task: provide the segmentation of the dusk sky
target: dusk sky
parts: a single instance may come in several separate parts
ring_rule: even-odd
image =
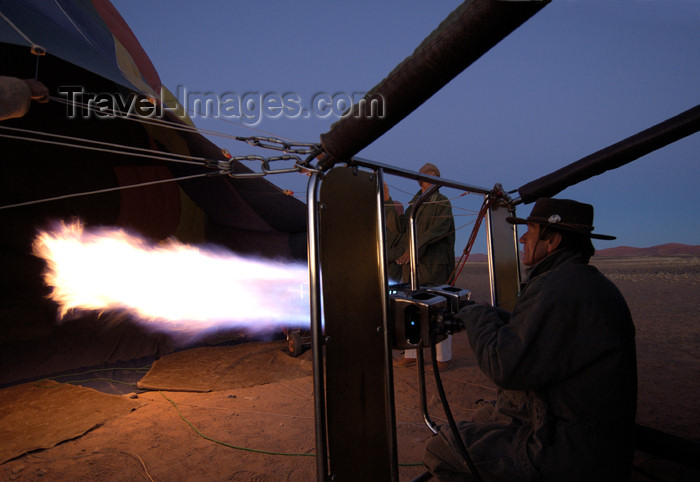
[[[359,157],[414,170],[429,160],[440,167],[443,177],[488,189],[498,182],[508,191],[700,104],[700,1],[691,0],[554,0],[381,138],[359,153]],[[234,1],[112,0],[158,69],[162,82],[182,101],[182,93],[210,94],[226,100],[247,95],[292,95],[308,111],[322,95],[339,101],[372,88],[416,48],[460,2],[454,1],[308,2]],[[697,185],[700,180],[700,134],[696,133],[623,167],[566,189],[558,195],[595,205],[595,231],[618,236],[616,241],[595,241],[596,247],[631,246],[644,247],[673,242],[700,245],[700,196]],[[307,116],[292,111],[276,118],[241,119],[229,111],[223,120],[194,116],[195,125],[231,136],[265,135],[314,144],[338,117],[318,109]],[[466,243],[481,197],[443,188],[442,192],[452,200],[458,228],[456,250],[458,255]],[[269,180],[305,201],[306,177],[299,174],[268,176]],[[393,198],[406,203],[418,188],[416,182],[387,176]],[[210,138],[236,155],[262,153],[229,137]],[[527,216],[532,204],[518,206],[518,216]],[[485,252],[482,235],[473,252]]]

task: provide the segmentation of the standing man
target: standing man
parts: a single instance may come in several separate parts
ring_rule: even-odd
[[[455,240],[455,228],[451,205],[447,197],[436,191],[418,209],[416,217],[418,280],[420,284],[445,284],[453,273],[455,266],[454,244]],[[409,203],[409,207],[403,215],[398,215],[393,207],[394,202],[390,197],[387,186],[384,186],[385,216],[387,231],[408,234],[408,224],[416,199],[433,184],[419,180],[420,190]],[[452,354],[452,339],[449,335],[445,340],[436,345],[438,367],[442,369],[450,369]],[[394,366],[409,366],[416,363],[416,350],[406,350],[404,357],[394,362]],[[439,170],[433,163],[426,163],[418,172],[437,177],[441,176]],[[401,266],[410,264],[410,254],[407,248],[394,262]],[[408,249],[408,240],[404,244]]]
[[[570,200],[544,198],[537,201],[528,219],[506,218],[511,224],[527,224],[528,230],[519,240],[524,245],[522,263],[530,268],[512,313],[487,306],[472,304],[462,309],[457,316],[464,324],[472,348],[481,369],[499,388],[495,403],[479,409],[470,422],[460,422],[459,431],[471,459],[483,480],[527,480],[608,481],[629,480],[634,447],[633,443],[637,390],[635,330],[627,304],[615,285],[588,263],[595,250],[590,239],[616,239],[611,236],[593,234],[593,206]],[[447,427],[443,427],[427,446],[424,463],[439,480],[472,480],[455,440]]]
[[[386,229],[386,239],[388,266],[388,277],[390,282],[395,283],[403,281],[403,265],[397,264],[396,260],[406,252],[406,238],[405,233],[393,231]],[[401,216],[404,212],[403,205],[397,201],[393,201],[393,205],[397,216]]]

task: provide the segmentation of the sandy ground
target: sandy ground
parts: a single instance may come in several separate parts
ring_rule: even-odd
[[[149,391],[124,394],[145,403],[140,408],[50,449],[33,452],[0,465],[0,480],[120,480],[193,481],[232,480],[259,481],[303,481],[316,479],[312,378],[307,376],[247,388],[206,393]],[[637,329],[639,380],[638,423],[700,443],[700,330],[697,325],[700,261],[697,257],[598,259],[594,263],[619,286],[630,305]],[[414,368],[395,368],[394,372],[400,480],[410,480],[424,470],[418,465],[430,433],[422,421]],[[453,413],[457,419],[466,418],[478,405],[480,399],[493,399],[496,390],[476,366],[464,332],[454,336],[455,366],[442,375]],[[634,480],[700,480],[698,471],[659,460],[652,456],[637,452]],[[458,285],[472,290],[474,299],[481,300],[488,298],[486,267],[484,263],[470,263],[462,275]],[[429,411],[436,422],[444,422],[444,416],[430,373],[427,378]]]

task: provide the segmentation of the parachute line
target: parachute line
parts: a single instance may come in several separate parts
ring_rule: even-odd
[[[9,138],[53,144],[119,154],[131,155],[166,161],[199,165],[209,162],[207,158],[191,156],[174,153],[165,153],[161,151],[119,144],[80,138],[69,136],[18,128],[4,126],[0,126],[0,129],[4,130],[75,141],[100,146],[113,147],[118,149],[110,149],[94,147],[78,144],[72,144],[67,142],[53,141],[37,138],[39,137],[13,136],[8,134],[0,136]]]
[[[210,176],[211,174],[206,173],[194,175],[186,176],[175,178],[152,181],[129,185],[84,192],[76,193],[30,201],[8,205],[0,206],[0,210],[20,207],[59,200],[104,193],[153,185],[202,177]]]
[[[1,17],[28,43],[30,47],[34,47],[36,44],[20,29],[6,16],[0,11],[0,17]]]

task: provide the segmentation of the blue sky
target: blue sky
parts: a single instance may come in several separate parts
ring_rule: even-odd
[[[700,103],[700,1],[689,0],[554,0],[381,138],[358,154],[364,158],[415,170],[428,161],[438,164],[444,177],[487,189],[500,182],[509,191],[677,114]],[[170,90],[243,96],[247,93],[294,94],[306,108],[319,93],[348,95],[369,90],[415,49],[426,36],[461,2],[451,1],[329,2],[220,1],[112,0],[131,27]],[[673,242],[700,245],[699,220],[700,134],[695,134],[623,167],[567,189],[558,195],[595,205],[597,232],[618,236],[616,242],[596,241],[596,248],[624,245],[643,247]],[[275,119],[264,115],[260,123],[195,118],[196,125],[232,136],[270,135],[302,142],[318,142],[337,116],[281,116]],[[453,202],[458,229],[456,251],[464,249],[481,198],[473,195],[459,197],[459,191],[442,189]],[[407,203],[419,186],[413,181],[388,177],[393,197]],[[294,174],[267,178],[304,199],[306,177]],[[262,154],[247,145],[224,137],[212,139],[235,155]],[[520,205],[518,215],[528,215],[532,205]],[[473,251],[485,252],[482,235]]]

